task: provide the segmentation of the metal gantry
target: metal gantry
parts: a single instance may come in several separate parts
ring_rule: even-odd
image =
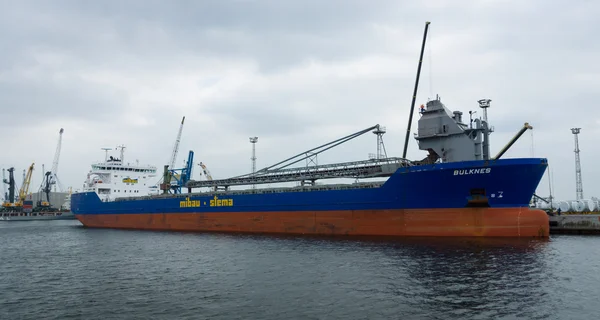
[[[410,166],[410,162],[401,158],[387,158],[383,159],[375,159],[360,161],[304,167],[268,170],[253,176],[253,175],[208,181],[189,181],[185,187],[192,188],[209,187],[214,188],[223,187],[227,188],[231,186],[280,183],[299,181],[303,184],[314,184],[315,180],[338,178],[354,178],[358,179],[384,177],[390,177],[398,168]]]
[[[272,165],[252,173],[225,179],[206,181],[189,181],[185,187],[192,188],[208,187],[216,189],[221,188],[226,189],[231,186],[263,184],[294,182],[298,182],[302,185],[314,185],[316,180],[338,178],[353,178],[358,179],[365,178],[390,177],[398,168],[412,165],[411,161],[401,158],[381,158],[359,161],[321,165],[317,165],[316,160],[318,154],[355,138],[370,131],[380,135],[383,131],[379,125],[375,125],[301,153]],[[288,167],[307,159],[307,165],[302,167]]]
[[[379,124],[373,126],[343,137],[322,145],[300,153],[294,156],[279,162],[273,165],[264,168],[253,173],[248,174],[236,177],[235,178],[250,176],[254,176],[271,171],[277,169],[282,169],[290,166],[306,159],[310,159],[311,158],[316,160],[317,155],[321,153],[337,146],[353,139],[372,130],[379,128]]]

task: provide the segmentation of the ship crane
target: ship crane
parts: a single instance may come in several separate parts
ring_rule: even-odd
[[[524,123],[523,127],[519,130],[517,134],[501,149],[495,157],[494,160],[498,159],[507,152],[510,147],[518,140],[525,131],[529,129],[533,129],[533,127],[528,123]]]

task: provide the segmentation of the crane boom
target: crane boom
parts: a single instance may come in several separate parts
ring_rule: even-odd
[[[205,176],[208,181],[212,181],[213,180],[209,170],[207,168],[205,164],[202,163],[204,162],[200,162],[199,165],[202,169],[203,172]]]
[[[59,161],[60,153],[61,153],[62,137],[64,130],[62,127],[59,132],[59,138],[57,146],[55,153],[52,167],[50,173],[50,179],[51,177],[50,183],[55,186],[53,191],[56,191],[56,186],[57,184],[59,189],[62,193],[63,188],[58,179],[57,173]]]
[[[500,150],[494,159],[495,160],[499,159],[521,136],[525,131],[529,129],[533,129],[533,128],[530,124],[526,122],[516,135]]]
[[[184,125],[185,115],[182,119],[178,133],[175,143],[173,151],[170,162],[169,163],[169,168],[172,169],[174,168],[175,162],[177,157],[179,145],[182,133],[183,125]]]
[[[14,205],[18,206],[22,206],[24,201],[26,197],[29,192],[29,188],[31,181],[32,175],[34,168],[34,163],[32,163],[27,171],[23,184],[19,191],[19,198],[16,204]]]

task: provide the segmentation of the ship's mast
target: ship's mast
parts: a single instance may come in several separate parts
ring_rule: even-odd
[[[116,147],[119,149],[120,149],[120,160],[121,164],[124,164],[124,149],[127,148],[123,145],[119,146]]]
[[[408,123],[404,146],[403,154],[402,158],[406,159],[407,150],[408,146],[409,138],[414,110],[414,106],[415,104],[419,81],[424,50],[426,41],[427,33],[430,22],[428,20],[425,24],[425,29],[424,31],[422,43],[420,55],[417,72],[412,100],[410,110],[410,114],[408,119]]]
[[[483,109],[483,121],[482,125],[483,129],[483,149],[482,151],[484,160],[489,160],[489,153],[490,155],[489,148],[490,144],[489,143],[489,135],[492,131],[488,123],[487,110],[490,106],[491,99],[478,99],[479,107]]]

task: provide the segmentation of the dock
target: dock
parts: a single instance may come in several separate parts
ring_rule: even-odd
[[[566,214],[564,215],[554,215],[549,217],[550,225],[550,234],[600,234],[600,214]]]

